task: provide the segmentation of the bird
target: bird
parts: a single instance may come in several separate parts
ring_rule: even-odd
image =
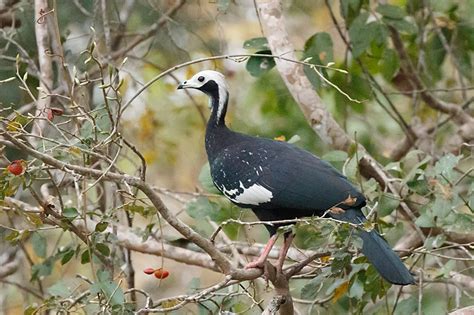
[[[355,225],[362,225],[367,220],[361,210],[366,204],[366,198],[347,178],[331,165],[310,152],[283,141],[251,136],[231,130],[227,126],[225,120],[229,99],[229,89],[223,74],[212,70],[203,70],[178,85],[177,89],[196,89],[206,94],[209,98],[210,116],[207,123],[205,135],[205,146],[209,162],[212,181],[218,190],[233,203],[242,208],[250,208],[261,221],[281,221],[316,216],[326,216]],[[357,233],[363,242],[362,252],[383,278],[392,284],[407,285],[416,283],[414,277],[394,251],[375,229],[369,230],[358,228]],[[278,237],[277,228],[289,224],[285,222],[278,224],[265,225],[270,235],[269,239],[260,256],[244,268],[263,268],[270,252]],[[288,251],[295,235],[291,232],[285,232],[283,244],[277,262],[277,271],[281,272]]]

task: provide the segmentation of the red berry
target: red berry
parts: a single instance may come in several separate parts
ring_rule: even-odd
[[[164,270],[161,268],[158,269],[154,271],[154,276],[159,279],[164,279],[168,277],[169,276],[169,272],[165,270]]]
[[[143,272],[146,274],[150,275],[154,273],[155,271],[155,269],[153,268],[145,268]]]
[[[53,115],[56,116],[62,116],[64,114],[64,110],[60,108],[51,107],[50,109]]]
[[[62,116],[64,114],[64,110],[59,108],[58,108],[51,107],[46,109],[47,117],[48,120],[52,121],[55,116]]]
[[[53,111],[49,108],[45,111],[47,111],[47,119],[50,121],[52,121],[54,117]]]
[[[24,161],[22,160],[14,160],[9,166],[8,164],[7,170],[14,175],[19,176],[17,175],[21,175],[24,171]]]

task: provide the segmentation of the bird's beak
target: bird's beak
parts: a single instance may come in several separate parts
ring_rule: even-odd
[[[181,89],[185,89],[191,87],[187,84],[188,82],[186,81],[184,81],[180,83],[177,88],[178,90]]]

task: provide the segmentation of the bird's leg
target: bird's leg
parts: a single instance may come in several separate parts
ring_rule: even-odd
[[[277,263],[277,273],[281,273],[282,271],[283,265],[285,261],[287,253],[295,236],[295,234],[290,232],[289,233],[285,233],[283,246],[280,251]]]
[[[262,268],[264,265],[270,252],[274,245],[278,237],[278,234],[273,234],[270,238],[265,246],[263,251],[262,253],[258,258],[258,259],[249,263],[245,266],[245,269],[256,268]]]

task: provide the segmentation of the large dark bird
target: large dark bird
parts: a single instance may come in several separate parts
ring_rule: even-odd
[[[213,181],[215,185],[227,198],[240,207],[252,209],[261,221],[289,220],[304,217],[328,215],[336,219],[356,224],[363,223],[366,219],[360,209],[366,205],[365,197],[339,172],[329,164],[310,153],[284,142],[250,136],[232,131],[225,126],[225,118],[229,96],[227,85],[224,76],[219,72],[207,70],[198,73],[188,80],[181,83],[177,89],[198,89],[210,97],[210,107],[212,111],[207,127],[205,141]],[[414,279],[400,259],[392,250],[381,236],[374,230],[369,232],[358,228],[358,234],[363,241],[362,251],[384,279],[393,284],[405,285],[414,283]],[[246,266],[248,268],[262,268],[269,253],[277,238],[277,225],[266,225],[271,237],[260,257]],[[277,267],[280,271],[294,235],[287,232],[284,236],[284,246],[280,253]]]

